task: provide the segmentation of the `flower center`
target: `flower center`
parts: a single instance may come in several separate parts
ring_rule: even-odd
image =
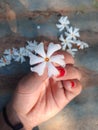
[[[68,41],[64,40],[65,43]]]
[[[49,58],[46,57],[45,60],[47,63],[49,60]]]
[[[75,36],[73,32],[72,35],[73,38]]]
[[[63,26],[66,26],[66,23],[63,23]]]

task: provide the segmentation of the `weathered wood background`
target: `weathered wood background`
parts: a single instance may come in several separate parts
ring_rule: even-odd
[[[69,16],[69,20],[70,20],[72,25],[80,28],[81,32],[81,39],[89,43],[90,46],[88,50],[80,51],[76,56],[76,63],[79,67],[80,65],[97,72],[98,70],[98,0],[0,0],[0,56],[2,56],[4,50],[9,48],[16,47],[24,46],[27,40],[31,40],[41,36],[43,36],[48,39],[57,41],[58,31],[55,25],[61,15],[65,15]],[[98,85],[91,85],[93,87],[84,89],[82,93],[74,100],[61,112],[56,116],[45,123],[39,126],[39,130],[98,130]],[[12,63],[11,65],[6,67],[0,68],[0,109],[10,99],[13,91],[17,83],[17,81],[20,77],[29,72],[29,68],[28,63],[20,64]],[[40,26],[40,29],[37,29],[37,26]],[[96,77],[92,77],[93,81]]]

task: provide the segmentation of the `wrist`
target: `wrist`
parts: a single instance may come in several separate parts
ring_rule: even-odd
[[[6,111],[8,118],[9,122],[14,126],[17,124],[21,123],[21,121],[18,116],[16,112],[13,107],[12,103],[10,103],[12,102],[8,103],[6,107]],[[20,128],[22,129],[18,129],[21,130],[26,130],[24,128]]]
[[[6,124],[4,119],[3,114],[4,113],[0,112],[0,129],[3,130],[11,130],[11,128]]]
[[[12,103],[11,102],[9,104],[7,104],[6,109],[7,109],[7,115],[8,115],[8,118],[12,125],[15,126],[16,124],[21,122],[24,125],[24,127],[18,130],[32,130],[32,128],[35,128],[30,126],[27,123],[29,121],[25,120],[25,121],[23,120],[23,122],[21,122],[22,119],[21,119],[21,116],[18,116],[17,112],[15,110]],[[21,119],[21,120],[20,119]],[[11,130],[12,130],[12,129]]]

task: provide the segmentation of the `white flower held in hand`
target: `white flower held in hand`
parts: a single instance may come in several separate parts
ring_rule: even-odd
[[[61,46],[58,44],[50,43],[47,50],[47,52],[46,54],[44,48],[44,44],[42,41],[37,47],[35,50],[35,52],[40,56],[33,55],[35,54],[30,55],[30,65],[33,65],[31,66],[36,65],[33,67],[31,67],[31,71],[34,72],[38,73],[40,76],[43,75],[45,69],[47,66],[48,72],[48,76],[50,77],[54,75],[55,76],[59,75],[59,71],[57,69],[54,65],[53,63],[55,63],[63,67],[65,67],[64,55],[54,55],[53,57],[54,52],[55,52],[61,49]]]

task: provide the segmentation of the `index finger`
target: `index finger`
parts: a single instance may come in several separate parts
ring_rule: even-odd
[[[68,64],[72,64],[72,66],[75,62],[74,59],[71,54],[67,53],[69,52],[62,51],[58,51],[57,54],[63,54],[64,55],[64,59],[67,65]]]

